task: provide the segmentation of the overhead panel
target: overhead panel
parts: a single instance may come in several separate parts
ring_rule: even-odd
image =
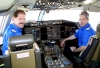
[[[85,0],[37,0],[37,4],[36,2],[35,6],[33,6],[33,9],[36,10],[49,10],[62,9],[67,9],[75,7],[79,7],[77,6],[81,5],[79,4]]]
[[[72,8],[79,7],[82,5],[86,5],[90,3],[92,3],[96,1],[99,1],[97,0],[0,0],[0,10],[3,10],[8,9],[15,4],[19,5],[20,9],[22,9],[23,7],[22,6],[24,6],[24,8],[25,8],[28,9],[35,10],[33,9],[38,10],[42,10],[40,9],[45,10],[50,10],[55,9],[53,10],[58,9],[68,9]],[[99,2],[95,3],[92,5],[99,6],[100,6],[99,3]]]
[[[84,0],[26,0],[28,1],[24,0],[17,0],[17,3],[20,4],[19,8],[25,10],[30,10],[28,9],[35,10],[48,10],[46,11],[50,10],[61,9],[67,9],[71,8],[80,7],[81,2],[86,1]]]
[[[47,10],[45,11],[52,10],[61,9],[65,9],[76,8],[77,6],[77,8],[80,7],[84,6],[85,5],[90,4],[98,0],[26,0],[28,1],[24,0],[17,0],[17,3],[22,5],[19,6],[20,9],[27,10]],[[81,8],[79,8],[79,9],[80,9]]]

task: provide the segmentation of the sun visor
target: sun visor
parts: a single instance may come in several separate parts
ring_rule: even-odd
[[[91,12],[100,12],[100,1],[97,1],[93,3],[88,5],[84,6],[84,9],[83,10],[87,11],[87,10]]]
[[[29,4],[36,3],[37,0],[17,0],[17,2],[24,5],[25,4]]]
[[[88,5],[84,7],[84,10],[87,11],[87,10],[91,12],[100,12],[100,7],[99,7],[92,5]]]
[[[0,0],[0,10],[4,10],[8,9],[14,5],[15,4],[15,0]]]

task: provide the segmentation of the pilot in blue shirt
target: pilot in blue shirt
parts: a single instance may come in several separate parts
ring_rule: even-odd
[[[91,36],[95,35],[95,32],[89,23],[88,24],[89,18],[89,14],[85,11],[83,11],[80,15],[79,21],[80,27],[78,31],[73,35],[69,37],[64,39],[61,43],[61,47],[64,46],[65,41],[70,40],[74,40],[72,39],[78,38],[78,44],[79,48],[73,47],[76,45],[72,45],[72,47],[70,47],[70,50],[73,52],[79,52],[83,51],[86,47],[86,45],[87,45],[89,40]]]
[[[5,54],[8,53],[8,48],[9,46],[8,41],[10,37],[15,36],[22,35],[22,28],[24,27],[25,23],[25,15],[26,15],[24,11],[22,10],[16,10],[13,15],[12,19],[13,23],[7,26],[4,32],[3,38],[3,42],[2,51],[3,55],[7,55]]]
[[[8,50],[9,45],[8,44],[8,40],[11,36],[15,36],[22,35],[22,29],[17,26],[13,23],[14,24],[11,24],[7,27],[5,33],[4,31],[3,42],[3,47],[2,49],[3,51],[2,50],[3,54],[4,55],[6,50]]]
[[[78,31],[73,35],[67,38],[66,38],[62,41],[60,46],[63,47],[65,42],[65,41],[72,40],[78,38],[78,48],[77,45],[72,44],[69,48],[67,45],[69,44],[66,44],[64,50],[63,49],[63,53],[69,60],[73,61],[72,57],[73,59],[73,56],[79,56],[79,53],[84,50],[85,50],[91,36],[95,35],[95,32],[89,23],[88,24],[89,19],[89,15],[86,11],[82,11],[84,12],[81,12],[79,19],[79,23],[80,27]],[[73,43],[73,42],[72,41],[72,43]]]
[[[84,27],[80,27],[80,28],[74,35],[77,39],[78,37],[78,46],[80,46],[78,47],[85,46],[88,44],[88,40],[89,40],[91,36],[95,35],[95,31],[93,29],[88,22]]]

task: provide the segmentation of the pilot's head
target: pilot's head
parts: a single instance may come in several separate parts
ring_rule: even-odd
[[[26,15],[24,11],[22,10],[16,10],[13,15],[12,22],[13,20],[14,24],[20,28],[23,28],[25,24],[25,15]]]
[[[88,22],[89,18],[89,14],[85,11],[81,12],[79,19],[79,23],[81,27],[85,26]]]

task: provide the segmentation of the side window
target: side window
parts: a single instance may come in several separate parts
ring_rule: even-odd
[[[3,42],[3,37],[0,37],[0,46]]]
[[[89,21],[89,22],[95,31],[96,31],[96,28],[98,24],[100,21],[100,12],[89,12],[89,18],[90,16]]]
[[[0,30],[2,25],[3,16],[0,16]],[[2,37],[0,37],[0,46],[2,43]],[[0,36],[1,34],[1,29],[0,31]]]
[[[0,34],[1,36],[1,31],[3,23],[2,24],[4,16],[0,16]]]
[[[3,16],[0,16],[0,24],[1,24]]]
[[[0,35],[3,35],[3,33],[5,29],[9,22],[8,21],[9,15],[6,15],[2,17],[2,21],[0,23]]]

